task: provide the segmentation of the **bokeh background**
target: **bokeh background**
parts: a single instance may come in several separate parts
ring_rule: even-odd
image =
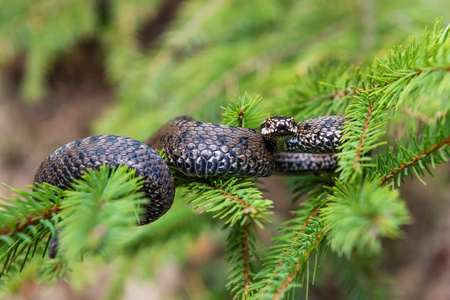
[[[119,134],[143,140],[169,119],[181,115],[191,115],[200,121],[221,122],[221,107],[246,92],[262,96],[269,113],[280,113],[277,103],[295,101],[292,91],[297,77],[324,63],[362,66],[363,71],[376,57],[382,58],[390,47],[407,42],[410,35],[420,37],[426,26],[432,27],[436,19],[442,17],[443,27],[450,23],[450,0],[343,0],[339,1],[311,0],[249,0],[245,1],[205,0],[0,0],[0,181],[20,189],[33,182],[34,174],[43,159],[54,150],[65,143],[85,136],[97,134]],[[415,222],[405,228],[404,239],[385,242],[385,252],[379,263],[377,276],[398,299],[450,299],[450,168],[444,165],[438,167],[434,177],[425,176],[426,186],[416,180],[402,186],[402,193]],[[226,264],[223,260],[224,233],[218,228],[207,230],[192,242],[185,259],[177,259],[176,248],[167,249],[165,259],[155,271],[156,276],[147,281],[137,275],[126,284],[125,299],[227,299],[226,282]],[[30,279],[17,286],[12,299],[98,299],[105,295],[110,283],[108,268],[92,275],[89,283],[78,291],[63,281],[49,286]],[[320,278],[309,294],[310,299],[346,299],[345,284],[338,282],[346,266],[336,262],[322,265]],[[284,178],[276,177],[264,181],[267,198],[274,200],[279,223],[288,217],[293,205],[284,185]],[[0,187],[0,196],[11,197],[8,189]]]

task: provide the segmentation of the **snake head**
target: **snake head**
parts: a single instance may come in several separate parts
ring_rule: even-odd
[[[268,138],[283,137],[293,136],[297,131],[297,124],[292,117],[278,116],[273,116],[275,117],[270,117],[261,123],[260,128],[261,133],[264,137]]]

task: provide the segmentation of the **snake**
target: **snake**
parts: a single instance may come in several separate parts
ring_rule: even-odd
[[[280,175],[301,175],[319,171],[328,172],[332,171],[336,168],[338,161],[338,157],[334,154],[339,152],[341,134],[346,118],[342,116],[327,116],[310,119],[301,122],[297,124],[292,117],[279,116],[266,119],[260,126],[261,134],[269,141],[276,146],[276,151],[274,159],[274,173]]]
[[[36,184],[48,183],[63,188],[68,188],[75,179],[80,179],[87,169],[98,169],[105,164],[114,167],[125,165],[136,170],[136,175],[145,179],[142,189],[148,201],[144,206],[139,224],[144,225],[156,221],[170,209],[175,195],[175,182],[170,167],[186,177],[266,177],[274,174],[294,175],[317,171],[330,171],[334,169],[338,160],[334,154],[340,145],[341,132],[346,118],[340,116],[329,116],[310,119],[297,124],[292,117],[276,116],[267,119],[261,123],[259,130],[224,125],[212,123],[199,122],[189,117],[180,117],[167,122],[148,139],[143,142],[128,137],[113,135],[100,135],[83,138],[66,144],[57,149],[44,160],[37,171],[34,180]],[[166,163],[155,150],[163,150],[167,159]]]
[[[144,178],[143,191],[149,202],[142,207],[144,212],[140,219],[140,225],[151,223],[167,212],[172,204],[175,193],[174,178],[168,166],[156,151],[141,142],[127,137],[112,135],[98,135],[77,140],[64,145],[56,150],[43,161],[35,175],[34,182],[39,184],[48,183],[64,189],[69,187],[74,180],[81,178],[88,168],[98,170],[100,166],[106,164],[113,168],[121,165],[125,165],[136,170],[136,175]]]

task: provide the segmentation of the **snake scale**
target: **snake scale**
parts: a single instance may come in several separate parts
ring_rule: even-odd
[[[68,187],[74,179],[80,178],[87,168],[97,169],[105,163],[113,167],[123,164],[135,169],[138,175],[145,179],[143,190],[148,200],[139,224],[147,224],[156,220],[169,210],[172,204],[175,192],[174,178],[165,162],[153,149],[163,149],[169,165],[186,176],[206,177],[210,176],[233,177],[266,177],[274,173],[287,175],[315,171],[329,171],[336,167],[337,158],[332,154],[336,152],[345,118],[340,116],[329,116],[307,120],[296,124],[292,117],[272,117],[263,122],[259,131],[216,124],[198,122],[188,117],[181,117],[173,120],[164,125],[144,143],[123,136],[107,135],[92,136],[71,142],[59,148],[43,161],[36,174],[34,180],[37,184],[46,182],[62,188]],[[310,152],[308,153],[287,153],[289,152]]]

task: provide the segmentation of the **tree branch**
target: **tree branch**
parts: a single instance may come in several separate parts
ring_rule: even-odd
[[[32,226],[36,225],[41,221],[39,220],[51,219],[52,215],[57,213],[61,211],[61,208],[54,205],[48,210],[41,213],[37,213],[36,215],[30,215],[27,219],[23,224],[22,220],[16,220],[15,223],[15,228],[12,228],[5,225],[2,226],[2,231],[1,229],[0,235],[7,235],[25,230],[28,226]]]
[[[249,264],[249,252],[248,239],[247,224],[242,225],[243,233],[243,237],[242,244],[244,252],[243,254],[244,270],[245,283],[243,291],[243,294],[247,296],[249,288],[250,281],[249,274],[250,269]]]
[[[361,138],[358,145],[357,151],[355,156],[353,170],[357,171],[356,170],[356,164],[357,166],[360,162],[362,149],[362,145],[365,139],[365,134],[368,129],[369,124],[369,120],[372,115],[373,101],[368,107],[368,111],[366,115],[366,119],[364,125],[363,132],[362,130]]]
[[[249,205],[248,202],[244,201],[236,196],[232,195],[232,194],[225,191],[220,187],[216,187],[212,186],[215,190],[218,190],[220,194],[225,196],[228,197],[224,200],[227,201],[233,201],[238,203],[245,207],[244,212],[244,214],[254,214],[254,215],[258,214],[258,210],[254,207]]]
[[[286,280],[278,290],[275,294],[273,299],[278,299],[280,293],[290,284],[291,280],[297,276],[298,272],[300,269],[300,265],[297,261],[295,271],[290,273],[286,278]],[[300,235],[300,234],[304,232],[305,228],[309,224],[312,219],[312,218],[317,216],[319,211],[319,207],[317,207],[309,216],[305,222],[301,225],[301,228],[295,236],[293,240],[294,243],[296,243],[297,239]],[[307,256],[308,251],[306,250],[305,249],[304,256],[305,260],[308,258],[308,254]],[[292,249],[292,247],[290,250],[286,250],[284,256],[288,255]],[[283,264],[283,262],[279,262],[278,267],[279,269]],[[314,244],[315,245],[321,237],[321,234],[319,234],[318,239]],[[262,290],[261,293],[261,297],[266,291],[266,290]],[[277,274],[277,272],[276,270],[272,273],[273,275]],[[265,285],[267,286],[270,285],[270,282]]]
[[[385,183],[393,178],[398,174],[407,168],[415,164],[429,155],[437,151],[441,148],[447,145],[450,145],[450,137],[448,137],[440,142],[439,144],[435,144],[431,147],[425,151],[421,151],[416,157],[414,157],[406,162],[401,164],[400,166],[392,171],[391,171],[385,176],[381,179],[381,185],[385,184]]]

